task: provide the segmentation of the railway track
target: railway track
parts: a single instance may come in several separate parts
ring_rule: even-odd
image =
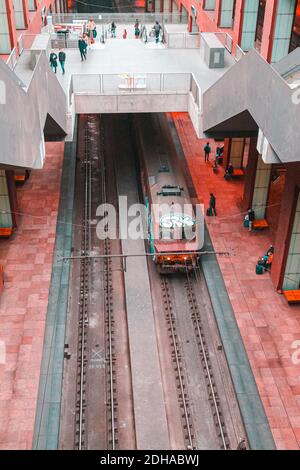
[[[80,268],[80,290],[79,313],[78,346],[77,375],[76,400],[75,425],[75,449],[81,450],[86,448],[87,442],[86,423],[86,408],[87,410],[86,395],[87,353],[88,324],[89,318],[88,306],[89,302],[90,264],[89,253],[90,255],[91,231],[90,221],[91,219],[91,161],[89,149],[89,140],[90,136],[89,129],[89,118],[88,116],[85,130],[84,157],[81,163],[82,169],[84,173],[84,203],[82,221],[81,256],[83,256]]]
[[[107,204],[107,193],[105,169],[103,133],[101,131],[101,126],[99,122],[100,116],[87,115],[84,138],[84,157],[81,162],[81,169],[83,173],[84,187],[84,197],[82,215],[82,222],[80,280],[79,316],[78,335],[78,346],[75,423],[75,431],[74,448],[78,450],[88,449],[88,407],[92,408],[96,403],[88,403],[87,397],[88,373],[90,359],[89,352],[89,313],[91,290],[91,260],[90,256],[92,248],[92,207],[93,159],[98,161],[100,169],[100,203]],[[117,420],[116,416],[117,410],[114,344],[114,321],[113,302],[112,261],[110,257],[106,257],[103,261],[104,314],[105,318],[105,353],[106,413],[104,420],[106,424],[106,448],[114,451],[117,447],[118,442],[117,433]],[[111,254],[111,242],[107,239],[102,241],[98,240],[106,256]],[[94,130],[100,125],[100,145],[95,141],[97,134]],[[99,396],[99,401],[103,398]]]
[[[207,347],[204,329],[202,324],[200,312],[201,310],[197,301],[194,289],[194,279],[199,282],[199,266],[194,269],[193,275],[190,271],[186,270],[186,276],[185,287],[188,301],[191,313],[191,317],[193,322],[202,365],[208,392],[209,400],[211,407],[215,426],[221,449],[228,450],[230,446],[225,423],[222,411],[219,397],[208,348]]]
[[[104,296],[106,336],[106,360],[107,382],[107,396],[106,400],[107,408],[107,449],[115,450],[118,444],[117,431],[117,407],[115,369],[114,340],[114,321],[113,298],[112,265],[112,260],[109,256],[111,253],[111,245],[110,240],[106,238],[104,241],[104,253],[106,257],[104,260]],[[105,206],[107,203],[107,196],[106,175],[105,164],[103,127],[100,133],[100,160],[101,182],[102,202]]]
[[[172,350],[172,358],[174,365],[174,369],[176,374],[177,390],[178,399],[182,410],[181,416],[184,432],[185,445],[187,449],[196,449],[194,437],[193,426],[186,384],[186,380],[184,374],[183,367],[181,359],[182,357],[176,331],[176,320],[173,312],[173,308],[170,294],[168,281],[164,275],[161,275],[161,286],[163,294],[165,315],[166,316],[166,320],[169,326],[169,337]]]

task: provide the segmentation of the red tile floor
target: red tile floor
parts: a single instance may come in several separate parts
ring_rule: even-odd
[[[218,175],[213,174],[211,164],[205,164],[202,150],[204,142],[197,139],[187,114],[176,114],[174,117],[200,202],[208,203],[209,194],[212,190],[217,196],[218,217],[206,219],[216,251],[233,250],[235,255],[229,258],[219,257],[219,262],[271,427],[277,447],[281,449],[298,449],[300,445],[300,366],[292,363],[293,343],[300,340],[300,307],[289,307],[281,296],[275,292],[268,274],[259,277],[254,273],[257,257],[264,252],[271,242],[269,232],[250,233],[242,227],[241,203],[243,188],[242,181],[225,182],[222,171]],[[0,449],[31,449],[46,313],[56,226],[63,147],[63,143],[48,143],[46,147],[47,155],[44,170],[33,171],[29,181],[18,192],[19,207],[20,213],[18,230],[10,241],[0,241],[0,262],[5,268],[5,289],[0,298]],[[1,355],[4,344],[5,362]]]
[[[30,178],[17,192],[20,212],[18,229],[10,240],[0,240],[0,262],[4,267],[5,288],[0,297],[0,349],[5,351],[5,357],[0,353],[0,449],[31,449],[42,352],[45,320],[47,310],[49,286],[50,282],[59,198],[60,180],[64,143],[46,143],[46,162],[43,169],[32,171]]]
[[[289,307],[284,298],[275,291],[268,273],[261,276],[255,275],[255,267],[258,257],[264,253],[271,243],[271,232],[249,232],[242,226],[243,216],[240,209],[243,192],[243,181],[224,181],[224,170],[220,170],[219,175],[212,172],[212,163],[205,163],[203,152],[205,141],[197,138],[188,114],[173,114],[175,122],[198,196],[199,200],[207,206],[210,192],[214,192],[217,200],[217,217],[207,217],[208,228],[216,251],[233,251],[234,257],[217,257],[255,377],[276,444],[278,449],[300,449],[300,306]],[[215,154],[216,142],[211,141],[214,156]],[[299,361],[292,361],[293,352]]]

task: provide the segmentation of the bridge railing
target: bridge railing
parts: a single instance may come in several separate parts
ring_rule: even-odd
[[[169,32],[165,31],[164,33],[165,43],[167,48],[174,49],[197,49],[200,47],[201,33],[178,32]]]
[[[86,74],[73,74],[72,79],[72,92],[79,94],[108,94],[141,93],[186,93],[190,91],[191,85],[191,73],[123,73],[121,74],[91,74],[87,76]]]
[[[202,95],[200,87],[193,73],[124,73],[122,74],[73,74],[70,83],[68,94],[69,103],[71,104],[73,94],[78,95],[111,95],[134,94],[187,94],[191,93],[199,112],[201,112]]]
[[[108,24],[115,22],[117,26],[120,24],[134,24],[137,18],[140,24],[150,23],[154,24],[156,20],[163,24],[167,23],[176,24],[187,24],[187,18],[183,15],[179,13],[71,13],[66,14],[64,13],[59,13],[57,14],[53,14],[48,17],[48,23],[57,24],[72,24],[78,22],[86,22],[90,19],[93,19],[96,25],[103,24]]]
[[[224,32],[214,32],[213,34],[215,35],[228,51],[231,55],[232,54],[233,48],[233,40],[231,36],[228,33]]]
[[[236,61],[238,61],[246,54],[242,49],[240,46],[236,45],[236,47],[234,57]]]
[[[15,48],[14,47],[9,57],[6,62],[8,66],[9,66],[11,70],[14,70],[15,66],[17,65],[18,57],[17,49]]]

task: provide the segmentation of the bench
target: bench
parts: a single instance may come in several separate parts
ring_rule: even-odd
[[[289,304],[295,304],[300,303],[300,290],[285,290],[287,291],[283,291],[283,294]]]
[[[238,177],[242,177],[246,174],[245,173],[244,169],[234,169],[234,171],[232,175],[230,176],[234,178],[235,177],[240,178]]]
[[[260,219],[262,220],[254,220],[252,223],[252,229],[261,230],[268,228],[269,228],[269,224],[268,223],[265,219]]]
[[[236,178],[244,177],[245,173],[244,169],[240,168],[237,168],[233,170],[233,173],[229,174],[226,170],[224,178],[228,181],[233,179]]]
[[[12,232],[12,228],[0,228],[0,237],[3,237],[7,238],[11,236]]]
[[[25,181],[25,174],[15,174],[15,177],[14,175],[15,182],[20,183],[24,183]]]

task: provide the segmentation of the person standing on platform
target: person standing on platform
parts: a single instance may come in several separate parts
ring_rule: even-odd
[[[252,230],[253,223],[255,220],[255,212],[251,206],[248,210],[249,229],[250,233]]]
[[[209,207],[211,215],[217,216],[216,209],[216,198],[213,193],[210,193],[210,198]]]
[[[140,34],[139,23],[138,19],[137,18],[134,26],[134,29],[135,39],[138,39]]]
[[[57,68],[57,55],[53,50],[50,55],[50,61],[49,59],[50,65],[51,67],[55,74],[56,74]]]
[[[134,29],[136,29],[134,30],[139,29],[139,22],[137,18],[135,21]]]
[[[86,29],[87,29],[87,35],[89,39],[89,45],[94,43],[97,35],[96,25],[93,19],[89,19]]]
[[[155,40],[157,44],[159,42],[159,38],[161,30],[162,29],[161,26],[158,21],[156,21],[153,30],[154,28],[155,37],[156,39]]]
[[[82,36],[79,39],[78,43],[78,47],[80,52],[81,57],[81,61],[86,60],[86,53],[87,45],[85,41]]]
[[[65,68],[66,54],[61,48],[58,55],[58,56],[59,61],[62,71],[63,76],[65,73]]]
[[[116,26],[115,22],[112,22],[111,25],[111,36],[112,38],[116,38]]]
[[[128,30],[124,29],[123,34],[123,39],[126,39],[127,37],[127,31]]]
[[[209,142],[208,141],[204,148],[205,158],[205,162],[208,162],[210,157],[211,149],[210,144],[209,146]]]

